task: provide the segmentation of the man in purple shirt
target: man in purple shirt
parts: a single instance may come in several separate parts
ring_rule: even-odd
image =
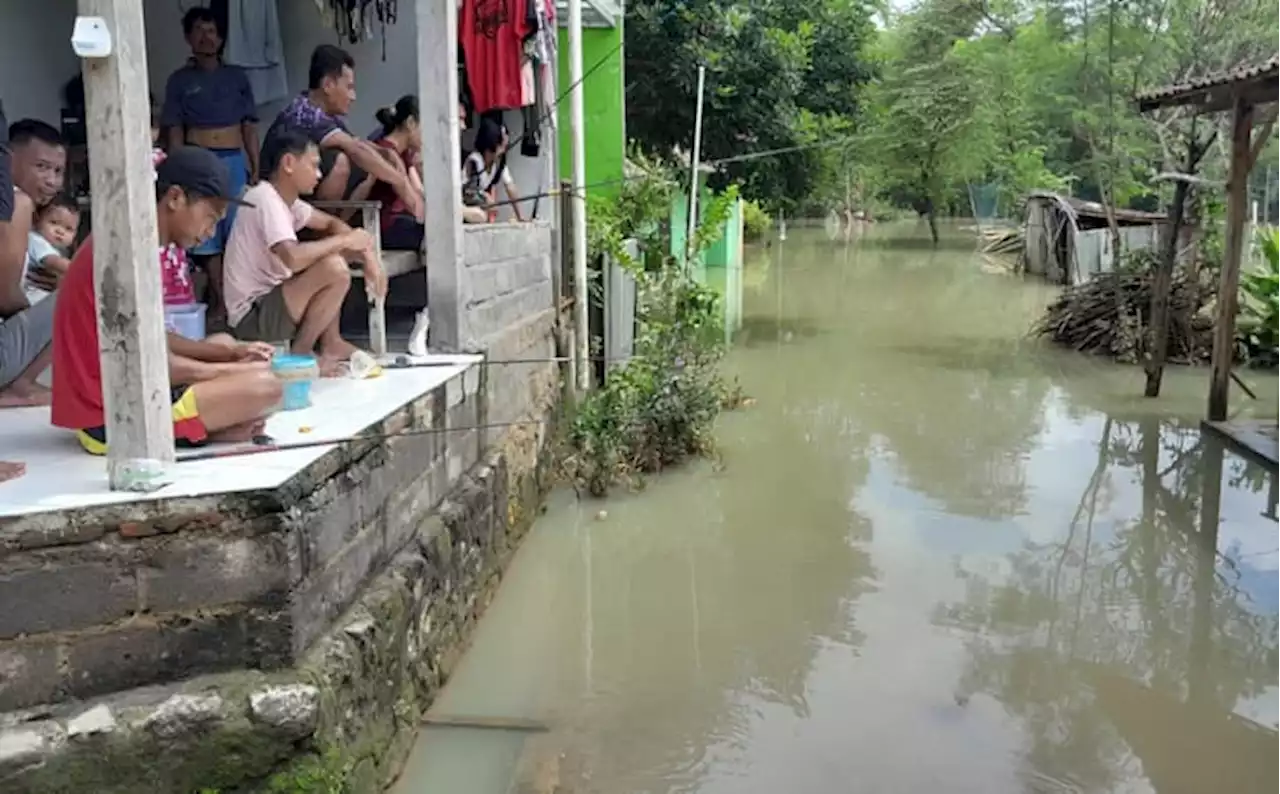
[[[173,73],[167,82],[160,124],[167,128],[170,151],[185,145],[195,145],[212,150],[229,170],[233,194],[239,195],[247,185],[257,181],[259,150],[256,125],[258,120],[251,84],[243,70],[223,63],[220,55],[223,42],[213,11],[204,7],[194,7],[183,16],[183,31],[193,54],[187,64]],[[210,278],[212,311],[218,316],[223,312],[221,255],[235,217],[235,208],[230,207],[213,236],[191,252],[207,266]]]
[[[268,143],[280,130],[291,129],[301,132],[320,149],[322,178],[315,191],[314,198],[325,200],[364,198],[374,182],[386,182],[405,203],[409,213],[422,222],[424,196],[413,188],[412,183],[404,169],[386,150],[364,139],[352,136],[342,120],[355,98],[354,60],[347,52],[333,45],[321,45],[313,51],[309,69],[309,89],[298,96],[283,109],[273,123],[266,136]],[[361,184],[365,195],[354,195],[352,190]]]

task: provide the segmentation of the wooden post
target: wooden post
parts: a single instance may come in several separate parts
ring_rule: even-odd
[[[1151,307],[1151,324],[1149,333],[1144,397],[1158,397],[1167,356],[1170,294],[1177,257],[1180,233],[1190,184],[1184,180],[1175,182],[1173,199],[1168,216],[1167,228],[1160,259],[1157,265],[1153,281]],[[1186,169],[1188,174],[1194,169],[1196,143],[1194,136],[1188,145]]]
[[[458,117],[458,76],[457,71],[458,9],[455,0],[415,0],[415,21],[417,33],[417,59],[426,217],[424,237],[426,256],[427,303],[430,322],[430,342],[433,350],[455,352],[463,350],[469,343],[464,314],[466,293],[461,195],[460,135]]]
[[[175,460],[160,271],[157,262],[158,235],[149,125],[150,109],[142,0],[78,0],[78,14],[104,18],[114,43],[110,57],[83,60],[89,161],[93,227],[95,286],[106,428],[109,440],[108,473],[110,488],[117,490],[128,487],[128,461],[149,460],[171,463]]]
[[[1231,159],[1227,188],[1226,225],[1223,260],[1221,268],[1212,356],[1212,367],[1208,411],[1208,420],[1223,421],[1227,418],[1230,378],[1233,363],[1239,277],[1243,247],[1244,226],[1246,218],[1247,184],[1252,141],[1251,136],[1253,108],[1244,98],[1237,98],[1234,105],[1232,127]]]

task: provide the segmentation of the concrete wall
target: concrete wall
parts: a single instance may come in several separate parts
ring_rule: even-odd
[[[336,43],[351,52],[357,63],[357,98],[347,121],[354,135],[367,135],[375,129],[374,113],[403,95],[417,92],[416,55],[416,27],[411,3],[400,3],[400,21],[387,29],[385,61],[381,34],[355,44],[339,40],[332,28],[326,27],[312,0],[278,0],[278,7],[291,94],[305,89],[310,53],[320,43]],[[76,0],[0,0],[0,98],[10,121],[29,116],[59,124],[62,87],[81,67],[68,43],[76,14]],[[181,18],[187,8],[203,4],[194,0],[146,0],[144,5],[150,90],[160,102],[168,76],[188,59],[189,51],[181,30]],[[548,142],[538,159],[524,157],[514,150],[507,163],[522,192],[532,196],[546,179],[554,143]],[[259,106],[260,130],[264,132],[284,104],[284,100]],[[519,113],[512,111],[506,116],[513,138],[523,132]],[[543,200],[540,217],[550,218],[550,204]]]
[[[528,363],[494,364],[487,369],[489,422],[511,422],[552,398],[559,375],[557,364],[550,360],[556,355],[552,329],[555,317],[551,254],[553,229],[547,224],[533,224],[502,224],[466,227],[465,258],[469,289],[466,299],[465,322],[471,350],[485,352],[491,360],[502,361],[536,359]]]

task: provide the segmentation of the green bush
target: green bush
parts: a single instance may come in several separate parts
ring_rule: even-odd
[[[1244,346],[1250,361],[1253,365],[1275,366],[1280,338],[1280,232],[1273,228],[1258,231],[1258,242],[1263,254],[1262,266],[1250,272],[1242,272],[1240,286],[1240,310],[1237,326],[1237,334]]]
[[[757,242],[765,237],[772,225],[773,220],[769,213],[756,200],[746,200],[742,204],[744,238],[746,242]]]
[[[636,279],[636,334],[633,360],[611,371],[602,386],[584,396],[568,426],[562,463],[563,475],[579,489],[600,497],[617,485],[639,487],[644,476],[713,451],[712,432],[715,420],[730,396],[718,373],[723,349],[722,316],[718,294],[697,282],[684,264],[667,256],[652,255],[637,263],[621,249],[624,239],[639,239],[650,253],[669,251],[670,238],[666,215],[677,183],[674,175],[661,163],[642,161],[643,178],[632,180],[610,208],[589,212],[589,237],[593,253],[608,253]],[[733,186],[705,205],[692,248],[703,251],[718,237],[739,194]]]

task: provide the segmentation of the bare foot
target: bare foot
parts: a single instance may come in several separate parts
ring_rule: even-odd
[[[255,420],[230,427],[210,434],[210,440],[216,442],[239,443],[248,442],[264,433],[266,420]]]
[[[43,406],[51,405],[52,400],[52,392],[47,388],[38,384],[29,384],[16,382],[11,384],[5,389],[0,391],[0,408]]]
[[[326,356],[323,356],[318,359],[318,366],[321,378],[339,378],[348,375],[349,368],[346,361]]]
[[[360,348],[341,338],[338,342],[321,345],[321,356],[332,359],[339,361],[347,361]]]
[[[19,462],[0,461],[0,483],[19,478],[23,476],[26,472],[26,464]]]

